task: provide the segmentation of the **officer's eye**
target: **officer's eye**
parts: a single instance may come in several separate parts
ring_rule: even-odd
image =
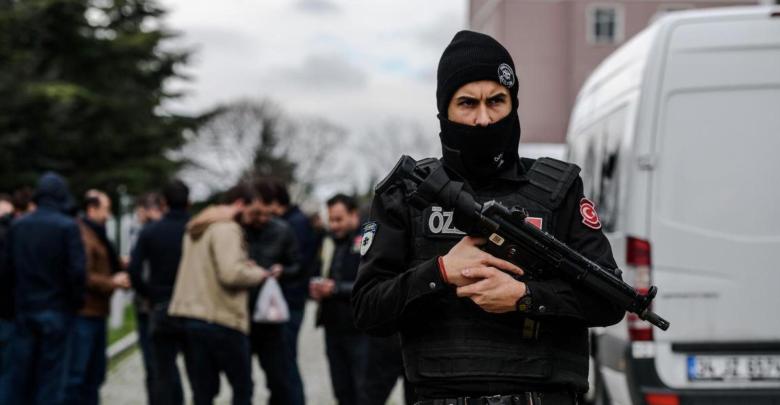
[[[473,98],[465,97],[460,97],[458,100],[457,104],[458,106],[467,107],[472,107],[477,105],[478,104],[478,100]]]
[[[493,106],[502,104],[506,102],[506,96],[502,94],[488,98],[487,103],[488,105]]]

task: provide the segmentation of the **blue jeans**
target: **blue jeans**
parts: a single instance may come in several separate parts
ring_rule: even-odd
[[[97,405],[99,401],[99,389],[105,379],[107,361],[106,357],[107,335],[107,323],[105,317],[91,317],[77,316],[74,320],[74,325],[70,342],[70,351],[71,355],[65,392],[66,405]]]
[[[345,333],[329,331],[326,325],[325,335],[326,349],[333,389],[339,405],[358,405],[363,391],[366,374],[368,347],[368,336],[357,333]]]
[[[10,404],[39,405],[60,405],[64,403],[65,386],[69,361],[69,341],[71,334],[73,315],[62,311],[46,310],[26,313],[17,313],[15,334],[12,340],[12,360],[14,367],[12,373],[12,390]]]
[[[215,324],[193,319],[187,319],[182,322],[186,335],[185,358],[187,365],[187,370],[192,388],[194,405],[212,405],[215,397],[219,391],[220,379],[220,372],[224,372],[231,386],[233,394],[232,405],[250,405],[252,400],[253,385],[251,377],[251,356],[248,337],[239,331]]]
[[[303,383],[298,365],[298,338],[304,315],[304,309],[296,309],[290,308],[290,318],[288,322],[284,324],[284,338],[288,348],[289,362],[289,378],[291,394],[290,405],[305,405],[305,399]]]
[[[15,328],[13,322],[5,319],[0,319],[0,404],[5,404],[10,402],[11,376],[12,364],[11,357],[12,351],[10,347]]]
[[[135,303],[136,324],[138,337],[138,343],[142,356],[142,361],[145,372],[145,378],[144,382],[147,396],[147,404],[155,404],[152,400],[152,385],[154,377],[154,373],[151,355],[151,344],[148,330],[149,320],[149,313],[141,308],[139,304]]]

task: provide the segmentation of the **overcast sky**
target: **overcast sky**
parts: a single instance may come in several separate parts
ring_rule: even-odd
[[[289,114],[302,114],[326,117],[346,128],[354,141],[391,118],[418,122],[425,132],[436,139],[438,131],[435,104],[435,73],[439,56],[455,32],[466,27],[466,0],[379,0],[373,1],[343,0],[161,0],[168,9],[167,26],[182,34],[177,43],[196,49],[195,56],[186,70],[194,79],[185,85],[187,96],[167,107],[188,112],[202,111],[216,104],[244,97],[273,99]]]

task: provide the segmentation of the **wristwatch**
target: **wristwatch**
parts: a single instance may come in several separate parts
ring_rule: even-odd
[[[530,310],[532,306],[533,301],[532,294],[530,287],[525,283],[526,289],[525,294],[516,301],[515,307],[518,312],[525,312]]]

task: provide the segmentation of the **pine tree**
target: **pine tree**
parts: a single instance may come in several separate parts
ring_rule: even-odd
[[[70,179],[73,190],[78,193],[95,186],[113,193],[121,185],[133,194],[155,186],[177,169],[177,164],[165,157],[165,152],[182,144],[182,130],[195,124],[195,120],[189,117],[162,113],[160,107],[163,102],[179,95],[166,92],[165,82],[178,76],[176,67],[186,62],[188,53],[160,46],[173,35],[162,26],[164,10],[153,0],[0,0],[0,191],[32,183],[44,170],[56,170]]]

